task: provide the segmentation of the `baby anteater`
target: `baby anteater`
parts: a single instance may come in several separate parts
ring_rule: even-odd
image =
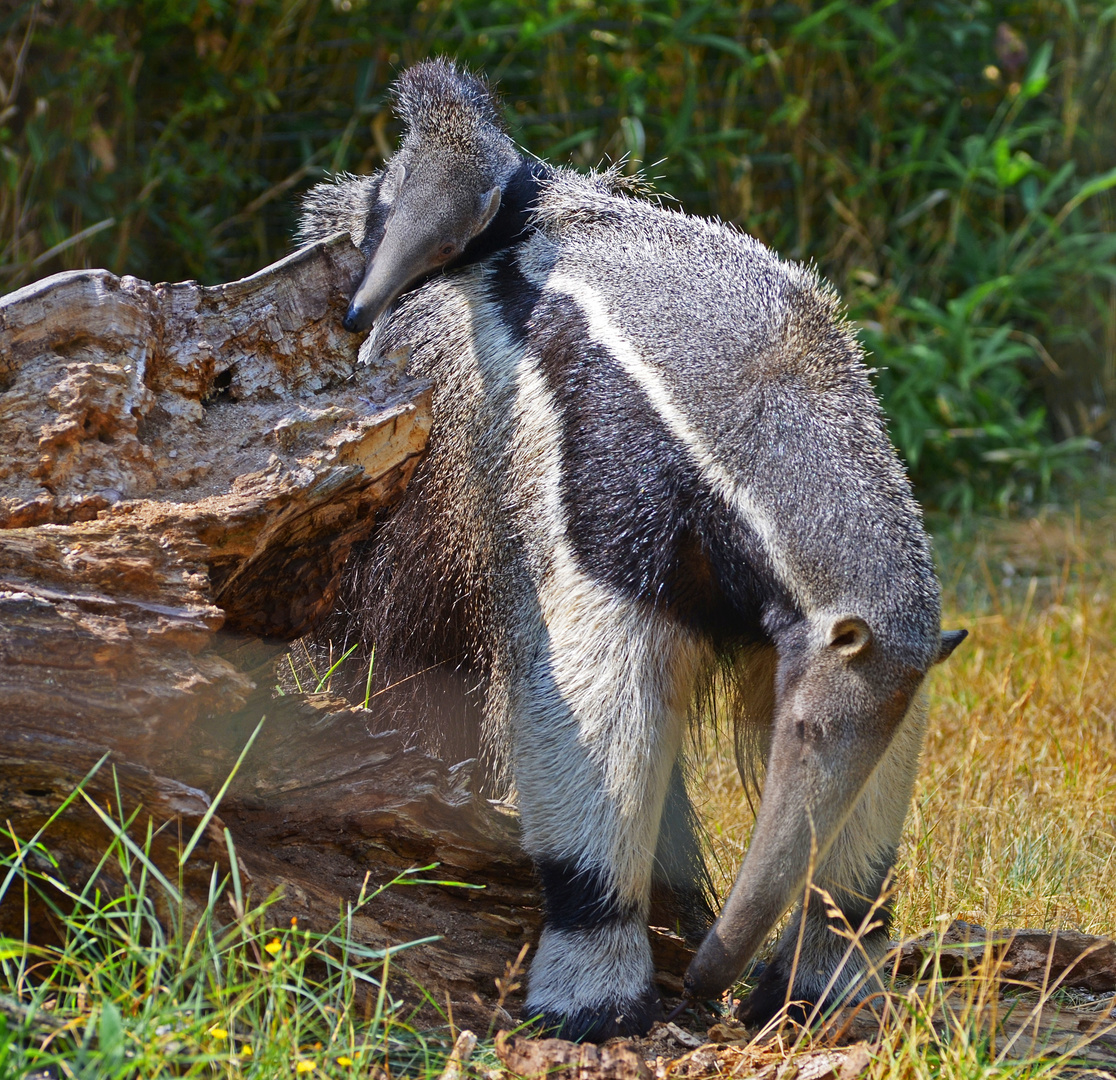
[[[298,239],[305,244],[347,230],[368,261],[365,276],[352,299],[343,325],[354,332],[368,329],[401,293],[434,273],[479,260],[521,237],[538,193],[538,180],[551,170],[522,156],[503,128],[493,98],[483,82],[442,58],[407,69],[392,88],[397,110],[406,128],[401,147],[380,172],[368,177],[348,177],[314,187],[305,198]]]

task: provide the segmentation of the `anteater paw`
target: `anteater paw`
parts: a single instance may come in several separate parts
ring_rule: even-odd
[[[635,999],[624,1002],[611,1002],[580,1008],[561,1014],[543,1010],[538,1026],[540,1034],[581,1042],[601,1043],[617,1036],[644,1036],[656,1021],[662,1019],[664,1014],[659,993],[651,986],[645,992]]]
[[[564,929],[544,926],[528,979],[527,1014],[542,1017],[543,1028],[565,1039],[600,1042],[617,1035],[643,1035],[662,1014],[661,1000],[653,982],[654,972],[645,923],[635,918],[604,923],[590,928]]]

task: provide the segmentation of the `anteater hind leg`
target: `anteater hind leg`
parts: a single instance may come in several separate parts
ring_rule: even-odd
[[[807,893],[805,926],[802,919],[803,903],[798,904],[754,990],[739,1008],[740,1018],[752,1026],[765,1024],[790,1001],[789,1016],[802,1022],[818,1002],[826,1006],[860,999],[880,984],[876,974],[888,948],[890,924],[890,902],[879,902],[893,864],[916,777],[926,722],[925,705],[920,698],[915,700],[838,836],[814,874],[815,888]],[[840,918],[827,916],[828,903],[818,890],[824,890],[841,912]],[[858,936],[854,945],[847,936],[850,930]]]
[[[681,760],[676,762],[672,771],[662,813],[656,847],[651,889],[651,924],[657,926],[666,926],[697,947],[716,916],[712,906],[714,891],[702,848],[700,820],[687,792]]]
[[[701,650],[687,634],[643,606],[627,603],[583,581],[574,583],[549,611],[532,658],[512,693],[514,777],[519,794],[524,846],[534,860],[543,885],[546,917],[529,976],[527,1010],[567,1037],[595,1040],[646,1031],[660,1012],[646,927],[652,871],[663,806],[677,756]]]

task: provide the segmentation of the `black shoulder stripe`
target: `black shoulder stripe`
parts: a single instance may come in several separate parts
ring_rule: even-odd
[[[528,324],[539,301],[541,290],[528,279],[520,270],[515,250],[508,250],[495,255],[490,263],[491,270],[486,281],[486,291],[488,299],[497,309],[503,322],[517,344],[522,344],[526,340]]]
[[[561,486],[568,535],[581,570],[627,596],[647,602],[719,640],[761,637],[760,614],[771,589],[755,568],[762,565],[762,548],[754,534],[714,493],[685,448],[606,346],[592,338],[586,318],[574,298],[545,290],[535,302],[527,330],[530,349],[561,413],[563,472]]]

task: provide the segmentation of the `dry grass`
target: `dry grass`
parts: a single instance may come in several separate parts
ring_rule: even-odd
[[[1027,927],[1116,935],[1116,501],[1095,507],[1091,516],[1052,514],[1025,523],[985,522],[968,535],[953,535],[945,522],[939,538],[947,627],[967,627],[972,635],[930,680],[931,729],[898,862],[894,936],[909,939],[930,929],[942,931],[951,916],[992,929]],[[983,1077],[1039,1079],[1068,1075],[1079,1056],[1097,1057],[1086,1041],[1103,1034],[1111,1041],[1116,1017],[1104,1018],[1112,1000],[1074,992],[1024,991],[1001,983],[988,959],[966,977],[892,983],[886,1021],[872,1035],[868,1080],[935,1080]],[[703,779],[708,798],[701,810],[712,832],[721,888],[726,889],[746,847],[753,814],[740,789],[729,749],[711,747]],[[809,1032],[784,1026],[776,1042],[800,1064],[828,1043],[826,1030]],[[1088,1075],[1112,1077],[1110,1055]]]
[[[1084,520],[1078,515],[1051,515],[1024,523],[985,522],[972,537],[941,541],[947,627],[968,627],[971,636],[930,680],[931,729],[898,864],[897,935],[910,936],[936,924],[945,913],[988,927],[1072,928],[1095,934],[1116,932],[1116,508],[1106,505]],[[703,809],[725,875],[739,865],[752,818],[729,754],[723,747],[712,751],[706,771],[708,797]]]
[[[913,931],[946,911],[992,927],[1017,926],[1078,929],[1095,934],[1116,931],[1116,519],[1109,515],[1088,523],[1063,518],[995,528],[963,552],[952,567],[956,584],[947,592],[949,625],[969,625],[973,638],[932,678],[932,725],[900,867],[907,880],[898,909],[900,929]],[[979,574],[984,590],[961,585]]]

